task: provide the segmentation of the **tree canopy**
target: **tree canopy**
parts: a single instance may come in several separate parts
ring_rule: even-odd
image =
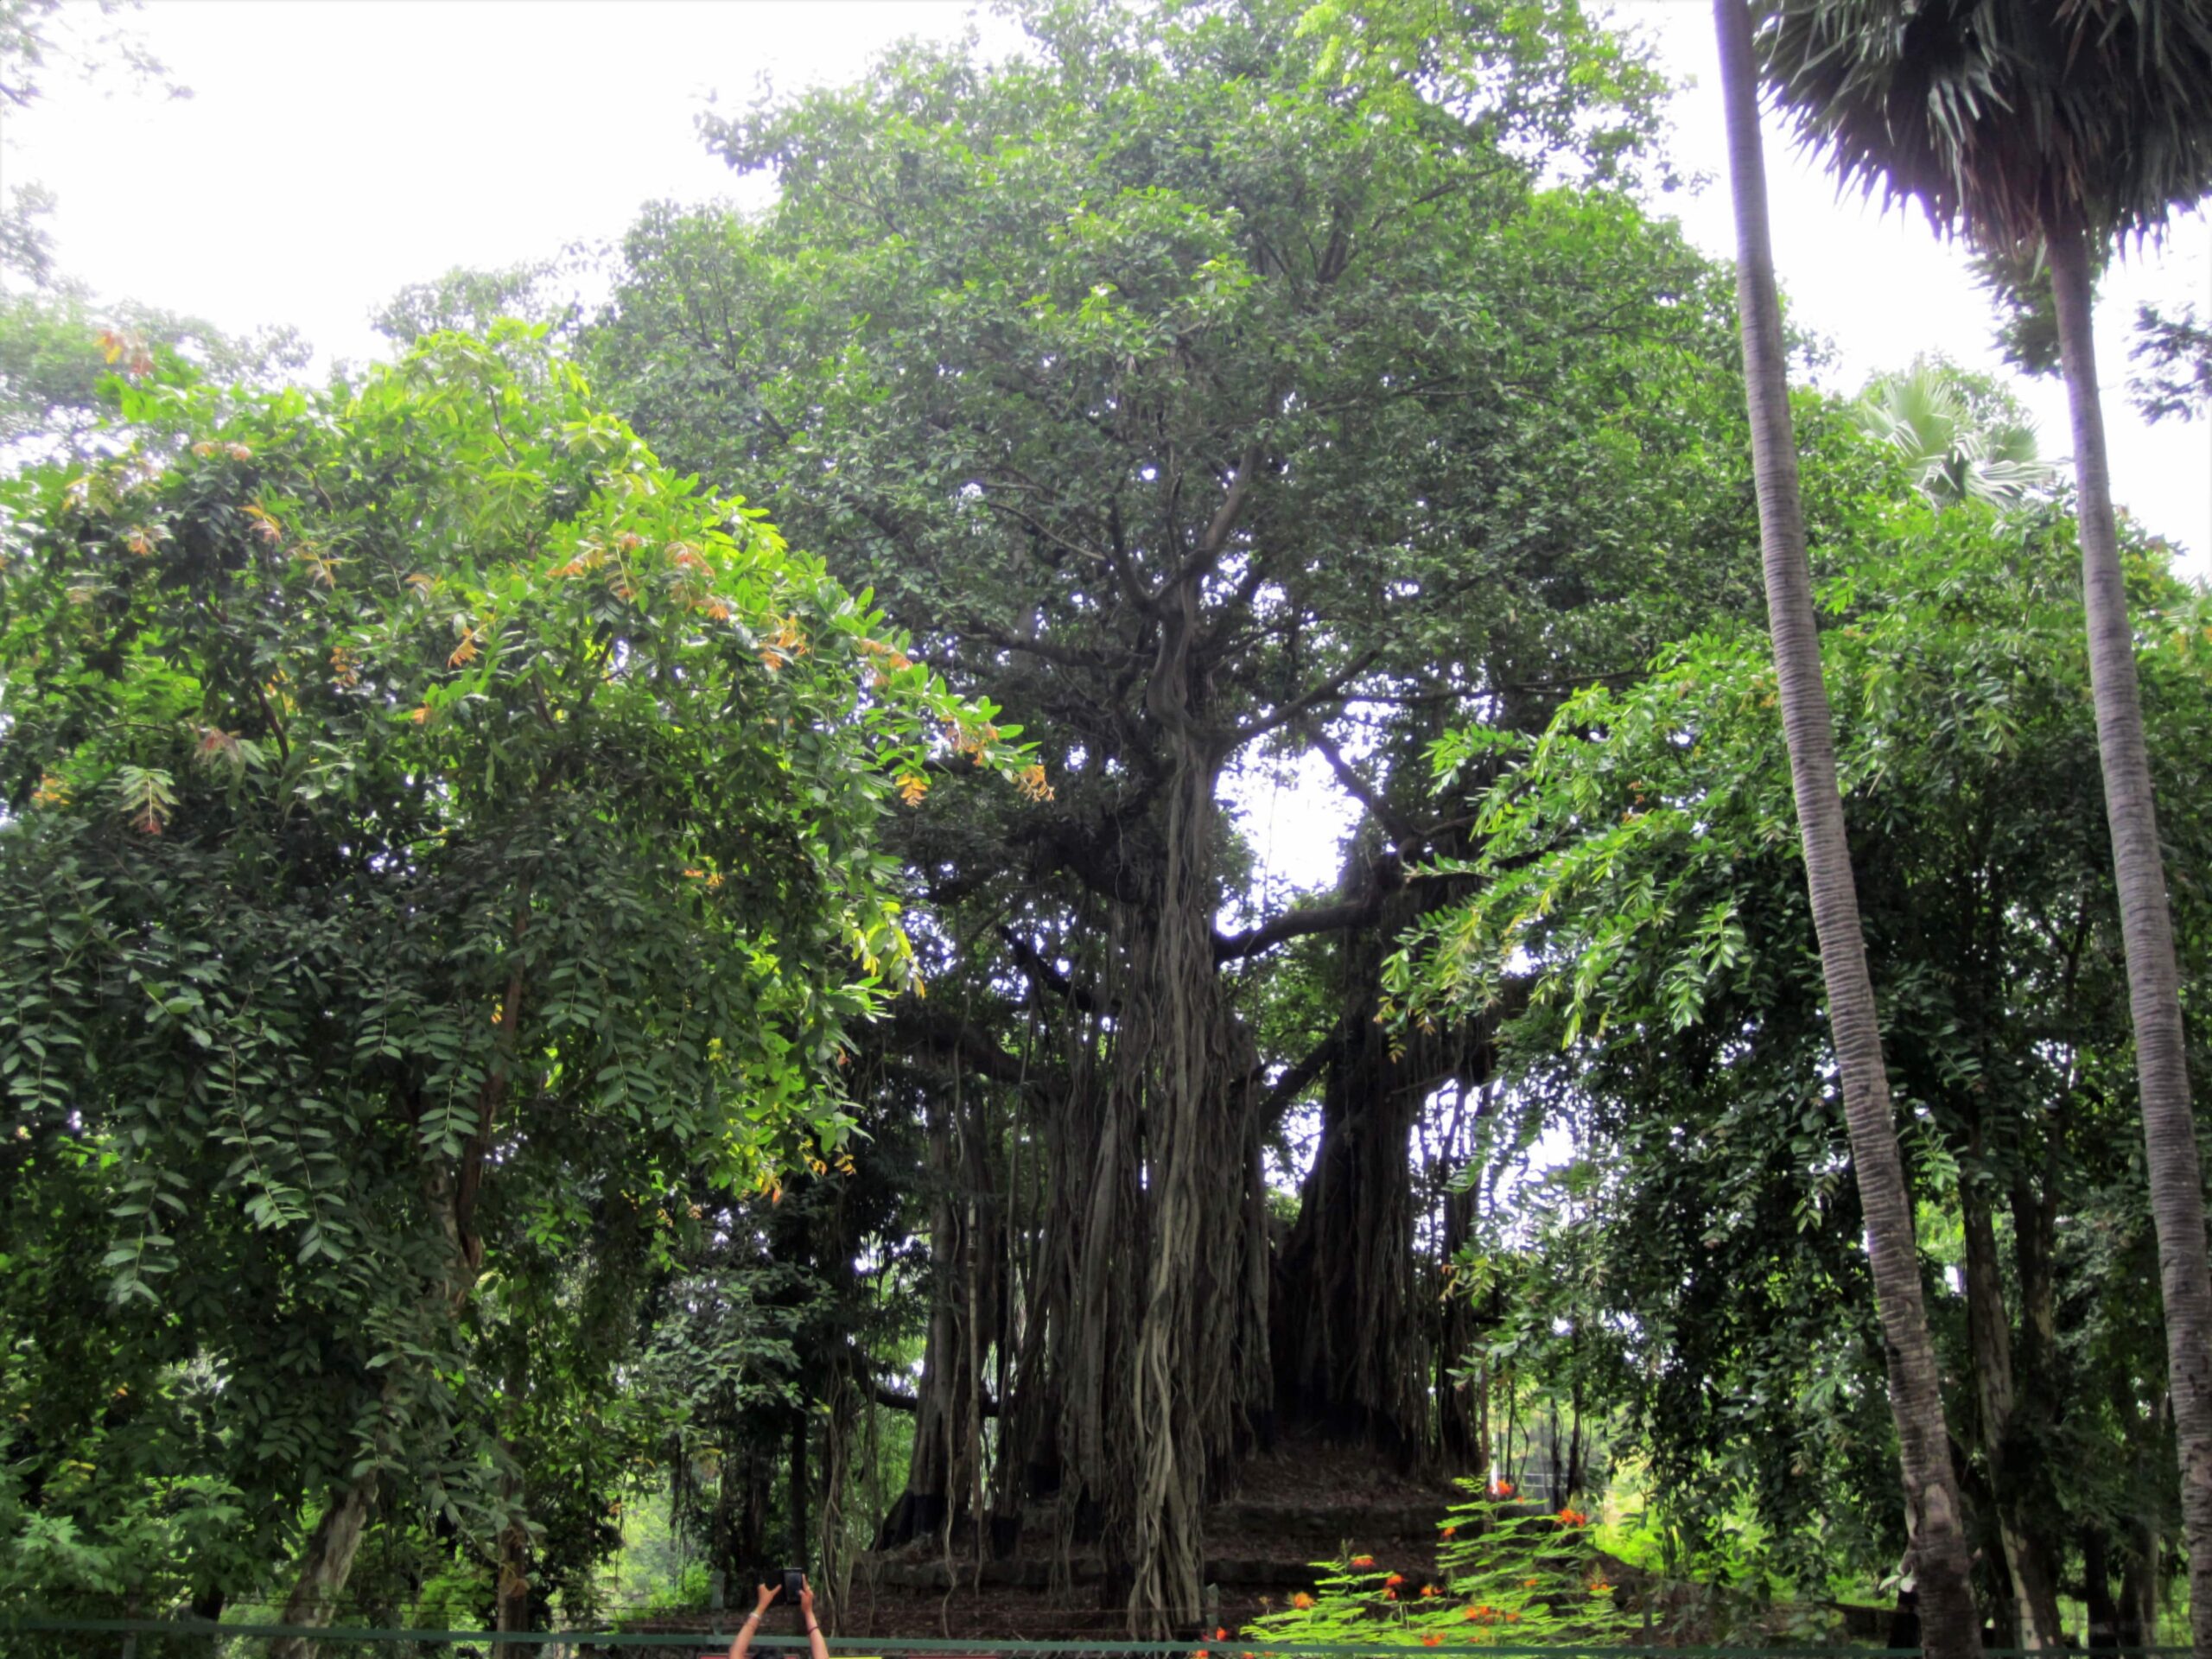
[[[723,107],[702,136],[770,205],[649,204],[615,250],[429,276],[378,312],[397,361],[308,389],[286,336],[242,340],[56,278],[0,306],[0,1609],[543,1631],[639,1616],[706,1629],[772,1560],[804,1564],[832,1631],[1414,1644],[1802,1639],[1889,1616],[1905,1539],[1885,1352],[1769,643],[1735,283],[1665,216],[1664,87],[1644,52],[1570,1],[1028,0],[1019,51],[909,44],[850,82]],[[2180,1492],[2128,995],[2077,577],[2078,500],[2041,464],[2005,384],[1925,362],[1840,396],[1788,393],[1840,777],[1913,1232],[1977,1606],[2017,1646],[2063,1624],[2147,1643],[2175,1571]],[[2163,543],[2122,534],[2194,1062],[2202,1069],[2212,620]],[[1287,878],[1270,832],[1329,793],[1351,815],[1332,879]],[[2025,347],[2054,326],[2030,251],[1999,263]],[[2166,404],[2186,404],[2199,340],[2178,322],[2147,347]]]
[[[838,1156],[847,1129],[835,1082],[851,1027],[915,970],[875,823],[932,753],[1011,765],[1010,735],[910,661],[880,620],[747,508],[675,478],[524,330],[509,326],[484,342],[440,335],[353,391],[128,391],[141,443],[87,470],[30,475],[11,492],[16,543],[0,575],[6,794],[0,898],[10,941],[0,1062],[13,1112],[9,1252],[76,1263],[68,1296],[39,1296],[39,1273],[10,1274],[16,1320],[9,1394],[37,1408],[10,1479],[97,1471],[41,1520],[55,1550],[147,1505],[146,1476],[190,1468],[206,1532],[181,1553],[80,1562],[101,1588],[211,1577],[203,1557],[389,1478],[448,1511],[497,1510],[480,1382],[457,1360],[495,1236],[556,1250],[628,1216],[629,1248],[663,1249],[692,1168],[722,1185],[772,1185],[797,1160]]]

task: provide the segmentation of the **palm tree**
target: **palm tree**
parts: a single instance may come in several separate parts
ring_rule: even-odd
[[[1870,384],[1850,412],[1861,430],[1899,452],[1920,491],[1940,506],[1972,500],[2003,509],[2049,482],[2052,469],[2040,461],[2035,432],[2007,397],[1942,360],[1921,359],[1906,372],[1878,377]]]
[[[1762,43],[1770,82],[1806,137],[1825,149],[1840,175],[1892,198],[1917,198],[1940,231],[1962,231],[1981,249],[2016,257],[2039,246],[2048,264],[2070,408],[2092,683],[2129,982],[2189,1548],[2192,1638],[2199,1659],[2212,1659],[2212,1271],[2208,1269],[2202,1172],[2186,1067],[2176,964],[2109,481],[2092,334],[2093,268],[2114,243],[2157,232],[2175,205],[2194,202],[2212,188],[2212,0],[1776,0]]]
[[[1897,1429],[1924,1643],[1933,1659],[1978,1655],[1981,1624],[1974,1599],[1936,1364],[1926,1319],[1911,1202],[1903,1172],[1836,773],[1831,713],[1823,683],[1785,372],[1786,358],[1772,265],[1750,15],[1745,0],[1714,0],[1738,239],[1738,290],[1770,624],[1801,836],[1878,1309],[1885,1339],[1891,1409]]]

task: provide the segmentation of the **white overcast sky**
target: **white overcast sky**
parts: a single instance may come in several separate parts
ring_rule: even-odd
[[[179,102],[54,78],[42,103],[8,119],[0,183],[42,182],[60,197],[54,227],[61,265],[99,291],[202,315],[230,330],[292,323],[327,356],[359,359],[378,352],[366,317],[400,286],[459,265],[494,266],[550,254],[569,241],[616,238],[645,200],[751,197],[696,142],[693,120],[709,94],[744,100],[764,75],[782,89],[854,76],[871,54],[903,35],[950,36],[969,27],[969,6],[935,0],[152,0],[136,18],[149,48],[194,95]],[[1768,159],[1777,266],[1797,321],[1834,343],[1838,391],[1927,351],[1994,369],[1987,308],[1955,250],[1938,243],[1917,218],[1847,199],[1770,128]],[[2191,216],[2157,247],[2107,279],[2099,340],[2116,490],[2123,505],[2188,550],[2187,569],[2212,576],[2212,424],[2145,426],[2125,399],[2126,328],[2139,299],[2212,301],[2212,232]],[[1675,156],[1709,186],[1664,200],[1699,245],[1724,258],[1732,252],[1709,9],[1701,0],[1623,0],[1615,14],[1653,39],[1668,69],[1693,84],[1675,102]],[[1336,817],[1302,788],[1294,811],[1246,792],[1270,866],[1299,884],[1333,874]],[[2063,396],[2054,384],[2023,386],[2050,455],[2069,448]],[[984,19],[986,41],[1007,41],[1004,24]]]

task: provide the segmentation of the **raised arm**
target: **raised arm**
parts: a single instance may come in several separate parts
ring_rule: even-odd
[[[778,1592],[766,1586],[759,1586],[757,1607],[744,1621],[728,1651],[728,1659],[745,1659],[752,1640],[757,1631],[760,1619]],[[810,1611],[807,1621],[812,1623]]]
[[[813,1592],[809,1583],[802,1578],[802,1586],[799,1598],[803,1620],[809,1640],[811,1659],[830,1659],[827,1645],[815,1612]]]

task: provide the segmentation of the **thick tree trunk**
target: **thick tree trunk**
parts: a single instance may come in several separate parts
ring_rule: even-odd
[[[1161,741],[1156,830],[1131,848],[1143,895],[1106,903],[1109,1027],[1090,1026],[1081,1058],[1071,1051],[1068,1102],[1056,1125],[1044,1313],[1055,1410],[1047,1415],[1024,1402],[1017,1414],[1052,1425],[1004,1452],[1034,1464],[1039,1484],[1058,1482],[1060,1564],[1072,1545],[1096,1535],[1104,1552],[1106,1598],[1124,1606],[1133,1635],[1162,1636],[1194,1627],[1202,1615],[1203,1508],[1230,1479],[1238,1454],[1269,1433],[1273,1378],[1268,1352],[1267,1223],[1256,1126],[1255,1054],[1223,998],[1212,937],[1219,884],[1214,867],[1220,736],[1202,723],[1209,693],[1196,636],[1197,576],[1156,601],[1166,637],[1146,696]]]
[[[287,1626],[315,1627],[328,1625],[338,1597],[342,1593],[373,1504],[377,1476],[373,1473],[360,1476],[332,1495],[328,1505],[303,1548],[298,1573],[280,1620]],[[316,1643],[305,1637],[284,1637],[271,1640],[269,1659],[314,1659]]]
[[[519,1522],[511,1522],[499,1533],[495,1629],[503,1631],[527,1631],[531,1627],[531,1587],[527,1529]]]
[[[500,1631],[527,1631],[531,1627],[531,1589],[529,1531],[523,1510],[524,1480],[512,1433],[527,1390],[530,1347],[526,1336],[518,1333],[505,1382],[505,1409],[508,1430],[501,1446],[511,1467],[500,1479],[500,1496],[510,1515],[498,1535],[494,1627]]]
[[[2122,1560],[2122,1583],[2119,1623],[2120,1646],[2126,1647],[2155,1645],[2158,1638],[2158,1532],[2155,1526],[2137,1521],[2129,1527],[2130,1545]]]
[[[1070,1587],[1074,1548],[1096,1541],[1103,1559],[1102,1605],[1120,1605],[1136,1635],[1192,1629],[1202,1614],[1203,1506],[1226,1488],[1241,1453],[1270,1437],[1274,1386],[1268,1335],[1269,1229],[1257,1117],[1258,1056],[1224,997],[1215,952],[1218,774],[1226,734],[1203,724],[1207,682],[1195,631],[1201,576],[1190,576],[1154,611],[1168,633],[1146,697],[1158,734],[1155,810],[1126,845],[1127,891],[1103,899],[1097,986],[1053,1004],[1065,1093],[1043,1120],[1047,1167],[1041,1230],[1017,1286],[1004,1223],[969,1213],[963,1248],[990,1269],[951,1278],[959,1289],[932,1325],[910,1497],[933,1485],[982,1518],[994,1488],[1011,1522],[1010,1493],[1058,1494],[1053,1588]],[[931,1400],[951,1420],[977,1400],[992,1348],[1003,1388],[995,1483],[976,1468],[980,1433],[947,1454]],[[957,1217],[940,1215],[935,1248],[962,1230]],[[912,1528],[912,1502],[905,1499],[886,1537]],[[1234,519],[1224,506],[1212,534]]]
[[[1899,1154],[1834,766],[1831,716],[1822,679],[1786,380],[1786,353],[1773,274],[1749,10],[1745,0],[1714,0],[1738,240],[1738,291],[1770,628],[1804,855],[1876,1298],[1885,1338],[1924,1643],[1931,1659],[1979,1654],[1980,1622],[1971,1592],[1960,1500],[1952,1470],[1936,1363],[1926,1322],[1911,1205]]]
[[[226,1592],[218,1584],[204,1587],[195,1593],[190,1604],[189,1613],[194,1621],[213,1624],[219,1621],[226,1604]],[[219,1659],[223,1639],[212,1634],[188,1640],[183,1645],[184,1651],[194,1659]]]
[[[1406,1086],[1390,1057],[1389,1036],[1356,1001],[1344,1027],[1344,1053],[1329,1070],[1314,1160],[1301,1192],[1300,1213],[1281,1257],[1279,1409],[1333,1438],[1371,1445],[1402,1465],[1417,1458],[1425,1438],[1424,1366],[1413,1313],[1410,1276],[1414,1220],[1408,1141],[1420,1094]]]
[[[834,1635],[849,1627],[853,1561],[846,1543],[845,1497],[849,1482],[853,1438],[860,1420],[861,1395],[853,1377],[842,1363],[834,1370],[827,1389],[822,1445],[821,1502],[811,1554],[817,1618],[827,1633]]]
[[[1451,1294],[1441,1299],[1435,1317],[1432,1382],[1435,1394],[1435,1454],[1445,1466],[1463,1472],[1486,1472],[1489,1464],[1486,1361],[1469,1358],[1474,1349],[1477,1328],[1474,1306],[1465,1294]],[[1449,1263],[1472,1238],[1480,1197],[1479,1185],[1471,1182],[1463,1190],[1446,1190],[1443,1200],[1440,1260]],[[1465,1381],[1456,1381],[1451,1372],[1464,1363],[1471,1369]]]
[[[1092,1052],[1085,1052],[1071,1090],[1056,1162],[1053,1213],[1061,1236],[1056,1251],[1059,1284],[1052,1313],[1058,1407],[1049,1452],[1037,1460],[1038,1480],[1057,1491],[1056,1525],[1061,1564],[1074,1544],[1104,1537],[1110,1567],[1127,1550],[1120,1544],[1131,1503],[1128,1369],[1135,1326],[1142,1223],[1138,1113]]]
[[[2005,1305],[1998,1248],[1990,1208],[1970,1169],[1961,1181],[1961,1198],[1969,1334],[1980,1436],[1989,1470],[1992,1507],[2011,1581],[2018,1645],[2028,1650],[2056,1649],[2063,1645],[2054,1562],[2020,1490],[2027,1472],[2018,1468],[2015,1369],[2009,1319]]]
[[[2202,1167],[2193,1113],[2171,915],[2158,839],[2130,623],[2112,502],[2094,353],[2088,238],[2076,224],[2055,223],[2046,236],[2071,419],[2089,658],[2109,830],[2126,961],[2152,1212],[2157,1229],[2171,1394],[2181,1466],[2181,1502],[2189,1548],[2192,1643],[2200,1659],[2212,1659],[2212,1268],[2208,1267]]]
[[[2107,1535],[2101,1526],[2086,1525],[2081,1534],[2086,1621],[2085,1644],[2091,1650],[2120,1646],[2121,1612],[2112,1593],[2109,1560],[2110,1552]]]
[[[810,1422],[809,1414],[803,1412],[793,1417],[789,1434],[788,1482],[789,1533],[788,1544],[791,1563],[804,1570],[809,1560],[810,1491]]]
[[[770,1552],[766,1535],[772,1470],[758,1447],[748,1444],[736,1453],[721,1457],[717,1471],[715,1498],[708,1525],[710,1560],[722,1567],[734,1606],[753,1586]]]
[[[963,1513],[978,1478],[969,1422],[982,1386],[976,1360],[981,1335],[975,1328],[976,1317],[990,1315],[979,1301],[995,1301],[999,1274],[997,1240],[976,1225],[976,1193],[989,1179],[976,1135],[959,1133],[954,1121],[963,1107],[957,1092],[950,1099],[932,1094],[927,1108],[930,1170],[935,1188],[931,1222],[931,1303],[906,1490],[879,1535],[883,1547],[894,1547],[917,1536],[950,1539],[948,1530]]]
[[[1369,1445],[1405,1466],[1442,1461],[1456,1473],[1474,1465],[1446,1451],[1471,1437],[1431,1431],[1432,1344],[1444,1343],[1436,1358],[1452,1367],[1465,1358],[1467,1343],[1446,1340],[1442,1326],[1465,1311],[1464,1297],[1438,1298],[1416,1279],[1414,1130],[1431,1095],[1450,1082],[1471,1090],[1488,1071],[1489,1050],[1468,1025],[1392,1034],[1377,1022],[1384,962],[1405,928],[1425,912],[1458,899],[1445,883],[1396,889],[1385,899],[1376,926],[1348,936],[1341,945],[1340,1024],[1326,1046],[1319,1132],[1313,1164],[1300,1191],[1299,1213],[1279,1255],[1274,1315],[1275,1399],[1282,1414],[1333,1439]],[[1354,891],[1375,879],[1365,858],[1356,858],[1341,890]],[[1460,1239],[1448,1239],[1440,1262],[1449,1262]]]
[[[1201,1269],[1219,1263],[1230,1223],[1242,1235],[1245,1102],[1219,1097],[1225,1063],[1212,941],[1215,760],[1193,734],[1179,734],[1167,800],[1161,900],[1121,1044],[1124,1079],[1145,1109],[1147,1218],[1142,1309],[1135,1338],[1131,1419],[1137,1454],[1128,1613],[1132,1635],[1163,1639],[1200,1619],[1203,1570],[1202,1510],[1210,1471],[1230,1453],[1236,1404],[1228,1396],[1234,1370],[1224,1326],[1234,1329],[1236,1309],[1205,1306]],[[1235,1185],[1228,1217],[1222,1215],[1224,1165]]]

